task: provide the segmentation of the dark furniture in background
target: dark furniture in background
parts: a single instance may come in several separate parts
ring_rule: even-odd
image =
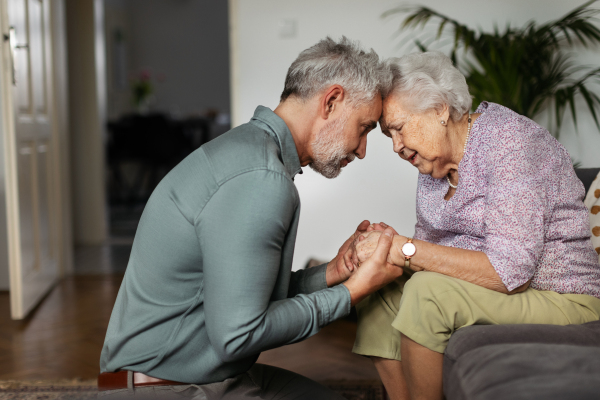
[[[596,177],[598,174],[600,170],[600,168],[579,168],[581,169],[576,169],[575,171],[577,175],[582,182],[584,186],[586,192],[586,194],[589,189],[593,181]]]
[[[208,119],[200,117],[181,120],[174,120],[160,113],[145,115],[127,115],[116,121],[108,123],[107,163],[109,171],[109,200],[110,204],[123,203],[133,204],[145,201],[161,179],[176,165],[188,155],[207,141],[209,137],[209,123]]]
[[[445,397],[449,400],[501,400],[540,399],[549,400],[600,399],[600,320],[584,324],[564,326],[526,324],[520,325],[478,325],[466,327],[458,330],[452,335],[445,353],[443,373]],[[599,172],[600,168],[576,170],[577,175],[583,182],[587,192],[593,180]]]

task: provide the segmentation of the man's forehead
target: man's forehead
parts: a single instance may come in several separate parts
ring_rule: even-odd
[[[382,102],[380,98],[379,99],[375,99],[362,107],[361,106],[362,110],[358,110],[360,114],[361,123],[375,127],[382,114]]]
[[[374,96],[373,100],[368,103],[368,108],[371,113],[378,114],[377,116],[378,118],[381,113],[383,108],[383,102],[380,96]]]

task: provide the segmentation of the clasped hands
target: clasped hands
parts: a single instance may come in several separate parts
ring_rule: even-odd
[[[358,235],[353,241],[344,255],[344,262],[347,269],[351,272],[361,266],[361,263],[369,259],[376,250],[380,236],[384,232],[386,228],[390,228],[393,232],[394,238],[393,236],[392,241],[398,234],[393,228],[382,222],[369,225],[365,232]],[[391,251],[393,250],[394,245],[393,242],[386,260],[389,264],[395,264],[392,259]]]
[[[394,229],[383,223],[373,224],[365,220],[358,227],[356,231],[340,248],[337,256],[328,264],[327,282],[329,287],[342,282],[350,291],[352,306],[371,293],[381,288],[402,275],[403,269],[399,266],[404,264],[396,259],[400,249],[393,250],[396,237],[398,243],[404,243],[406,239],[402,240]]]

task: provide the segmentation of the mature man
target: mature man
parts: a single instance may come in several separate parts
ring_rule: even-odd
[[[306,339],[334,320],[348,314],[352,305],[399,276],[402,270],[386,262],[392,234],[390,229],[382,236],[376,255],[353,272],[345,267],[343,255],[350,243],[350,238],[330,263],[304,271],[290,272],[300,209],[299,196],[292,180],[306,164],[330,179],[337,176],[342,168],[355,158],[365,157],[367,137],[381,115],[382,100],[391,80],[386,66],[373,51],[365,52],[344,37],[339,43],[327,38],[301,53],[289,69],[279,106],[273,111],[259,105],[250,122],[234,129],[200,148],[172,170],[158,186],[149,200],[139,225],[127,270],[111,318],[102,352],[99,385],[102,394],[131,396],[155,394],[207,398],[254,398],[271,399],[296,398],[340,398],[319,384],[291,372],[255,363],[261,351]],[[364,231],[370,222],[364,220],[356,232]]]

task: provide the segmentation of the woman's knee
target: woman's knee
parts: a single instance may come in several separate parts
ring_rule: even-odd
[[[392,326],[417,343],[437,352],[443,352],[453,328],[451,320],[456,310],[456,302],[454,294],[458,294],[454,280],[442,274],[422,271],[414,274],[405,286],[404,293],[400,306],[400,310]]]
[[[415,296],[424,297],[431,297],[440,292],[450,289],[454,286],[453,278],[434,272],[422,271],[414,274],[404,287],[404,297],[411,297]]]
[[[459,284],[456,279],[439,273],[422,271],[413,275],[404,288],[404,293],[401,301],[399,314],[413,313],[417,313],[418,318],[441,320],[445,319],[445,314],[452,313],[454,309],[460,308],[465,297],[460,294]]]

